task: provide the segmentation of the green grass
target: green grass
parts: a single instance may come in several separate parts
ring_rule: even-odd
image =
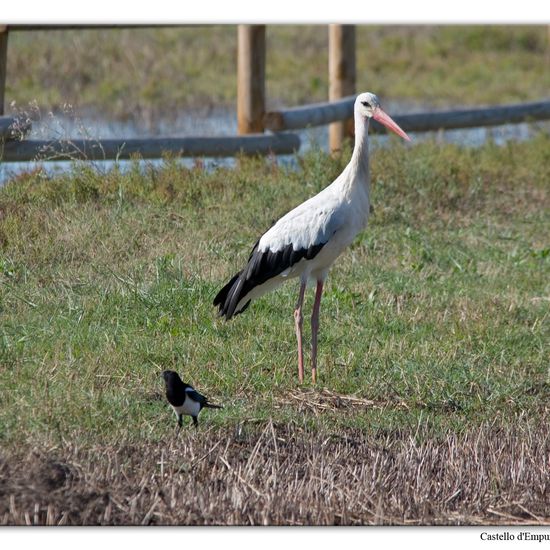
[[[29,103],[36,102],[44,118],[50,110],[58,110],[70,103],[78,115],[90,107],[108,117],[130,118],[153,124],[159,116],[171,116],[184,108],[235,104],[237,31],[233,25],[156,29],[17,32],[9,33],[6,105],[16,102],[13,110],[29,110]],[[384,99],[412,101],[434,106],[492,104],[547,98],[550,87],[550,48],[546,26],[374,26],[358,25],[357,30],[357,90],[372,90]],[[266,92],[268,108],[282,104],[290,106],[324,100],[328,97],[328,31],[326,26],[269,25],[267,32]],[[40,116],[31,108],[33,118]]]
[[[550,175],[550,139],[542,134],[530,141],[500,148],[490,143],[477,149],[428,142],[406,147],[396,144],[372,151],[373,213],[368,226],[330,272],[321,312],[319,387],[372,400],[375,404],[367,409],[329,410],[322,414],[298,411],[297,403],[284,405],[285,394],[297,385],[296,350],[292,312],[298,286],[293,282],[254,303],[247,312],[228,323],[219,320],[211,303],[216,291],[244,262],[255,239],[278,216],[327,185],[346,163],[316,151],[298,158],[299,169],[284,168],[269,160],[243,159],[238,169],[188,169],[167,158],[161,167],[101,172],[77,163],[69,173],[50,177],[40,171],[19,176],[0,190],[0,439],[5,446],[58,442],[87,443],[164,439],[175,429],[175,418],[161,396],[161,369],[175,369],[215,401],[225,403],[224,411],[207,411],[200,417],[204,426],[233,426],[244,420],[273,418],[276,422],[306,424],[314,429],[356,427],[372,432],[412,429],[420,425],[435,436],[450,430],[461,431],[491,420],[507,425],[521,417],[532,422],[548,421],[549,375],[548,371],[550,250],[550,222],[548,198]],[[312,290],[308,292],[306,310],[312,305]]]

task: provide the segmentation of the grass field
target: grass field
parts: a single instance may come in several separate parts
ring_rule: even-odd
[[[542,133],[530,141],[499,147],[490,143],[477,149],[427,142],[408,147],[395,143],[372,151],[373,211],[368,228],[341,258],[329,276],[321,312],[319,383],[298,388],[293,317],[297,286],[292,283],[254,303],[248,311],[227,324],[217,318],[211,303],[216,291],[241,265],[258,235],[280,215],[329,183],[345,164],[317,151],[298,158],[298,169],[282,167],[273,160],[242,159],[238,169],[186,169],[168,157],[160,167],[102,172],[80,163],[69,173],[50,177],[39,171],[18,177],[0,190],[0,444],[0,523],[419,523],[548,522],[549,321],[550,241],[550,139]],[[172,368],[226,409],[204,412],[197,435],[187,426],[175,441],[175,418],[162,397],[161,370]],[[191,480],[202,488],[183,508],[179,505]]]
[[[45,118],[50,110],[58,111],[71,103],[77,115],[88,108],[107,117],[128,118],[152,124],[160,117],[170,117],[186,108],[214,105],[233,106],[236,100],[236,65],[237,31],[234,25],[191,28],[28,32],[11,32],[9,39],[6,104],[16,103],[12,111],[27,110],[34,101]],[[548,98],[550,86],[550,48],[546,26],[423,26],[357,26],[357,90],[371,90],[386,100],[398,100],[430,106],[492,104]],[[290,106],[324,100],[328,97],[328,30],[324,25],[269,25],[267,32],[266,92],[268,108],[282,104]]]

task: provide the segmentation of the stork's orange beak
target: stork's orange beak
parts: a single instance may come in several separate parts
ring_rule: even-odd
[[[412,141],[409,137],[389,115],[384,112],[381,108],[377,108],[373,114],[373,118],[398,135],[408,141]]]

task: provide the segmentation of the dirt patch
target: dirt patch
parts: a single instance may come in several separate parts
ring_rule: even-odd
[[[61,488],[67,484],[71,477],[71,470],[70,466],[61,462],[46,460],[46,461],[38,463],[38,467],[34,473],[35,484],[46,491],[53,491]]]
[[[450,433],[438,439],[423,438],[422,433],[406,431],[367,437],[363,431],[350,429],[336,433],[319,433],[294,425],[278,426],[271,422],[260,425],[240,425],[234,430],[185,430],[169,441],[82,449],[70,446],[48,450],[25,449],[0,456],[0,524],[136,525],[140,524],[237,525],[492,524],[550,524],[548,513],[550,453],[548,426],[518,426],[503,428],[488,425],[461,435]]]

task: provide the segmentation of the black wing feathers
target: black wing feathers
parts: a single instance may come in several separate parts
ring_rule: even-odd
[[[205,407],[208,408],[223,409],[223,406],[209,403],[207,398],[192,388],[188,387],[186,390],[187,396],[200,404],[201,408]]]
[[[230,290],[233,285],[240,275],[240,273],[238,273],[232,277],[228,283],[219,291],[214,300],[213,305],[223,305]]]
[[[258,251],[258,241],[253,249],[246,266],[242,271],[233,276],[231,280],[219,291],[214,300],[213,305],[218,306],[220,314],[228,320],[234,315],[243,312],[249,305],[249,301],[237,313],[235,310],[239,302],[254,288],[275,277],[294,265],[304,258],[313,259],[327,242],[321,243],[297,250],[293,250],[292,243],[275,252],[268,250],[262,252]]]
[[[205,406],[207,402],[207,398],[195,390],[191,388],[187,388],[185,391],[188,396],[193,400],[197,402],[201,405],[201,407]]]

